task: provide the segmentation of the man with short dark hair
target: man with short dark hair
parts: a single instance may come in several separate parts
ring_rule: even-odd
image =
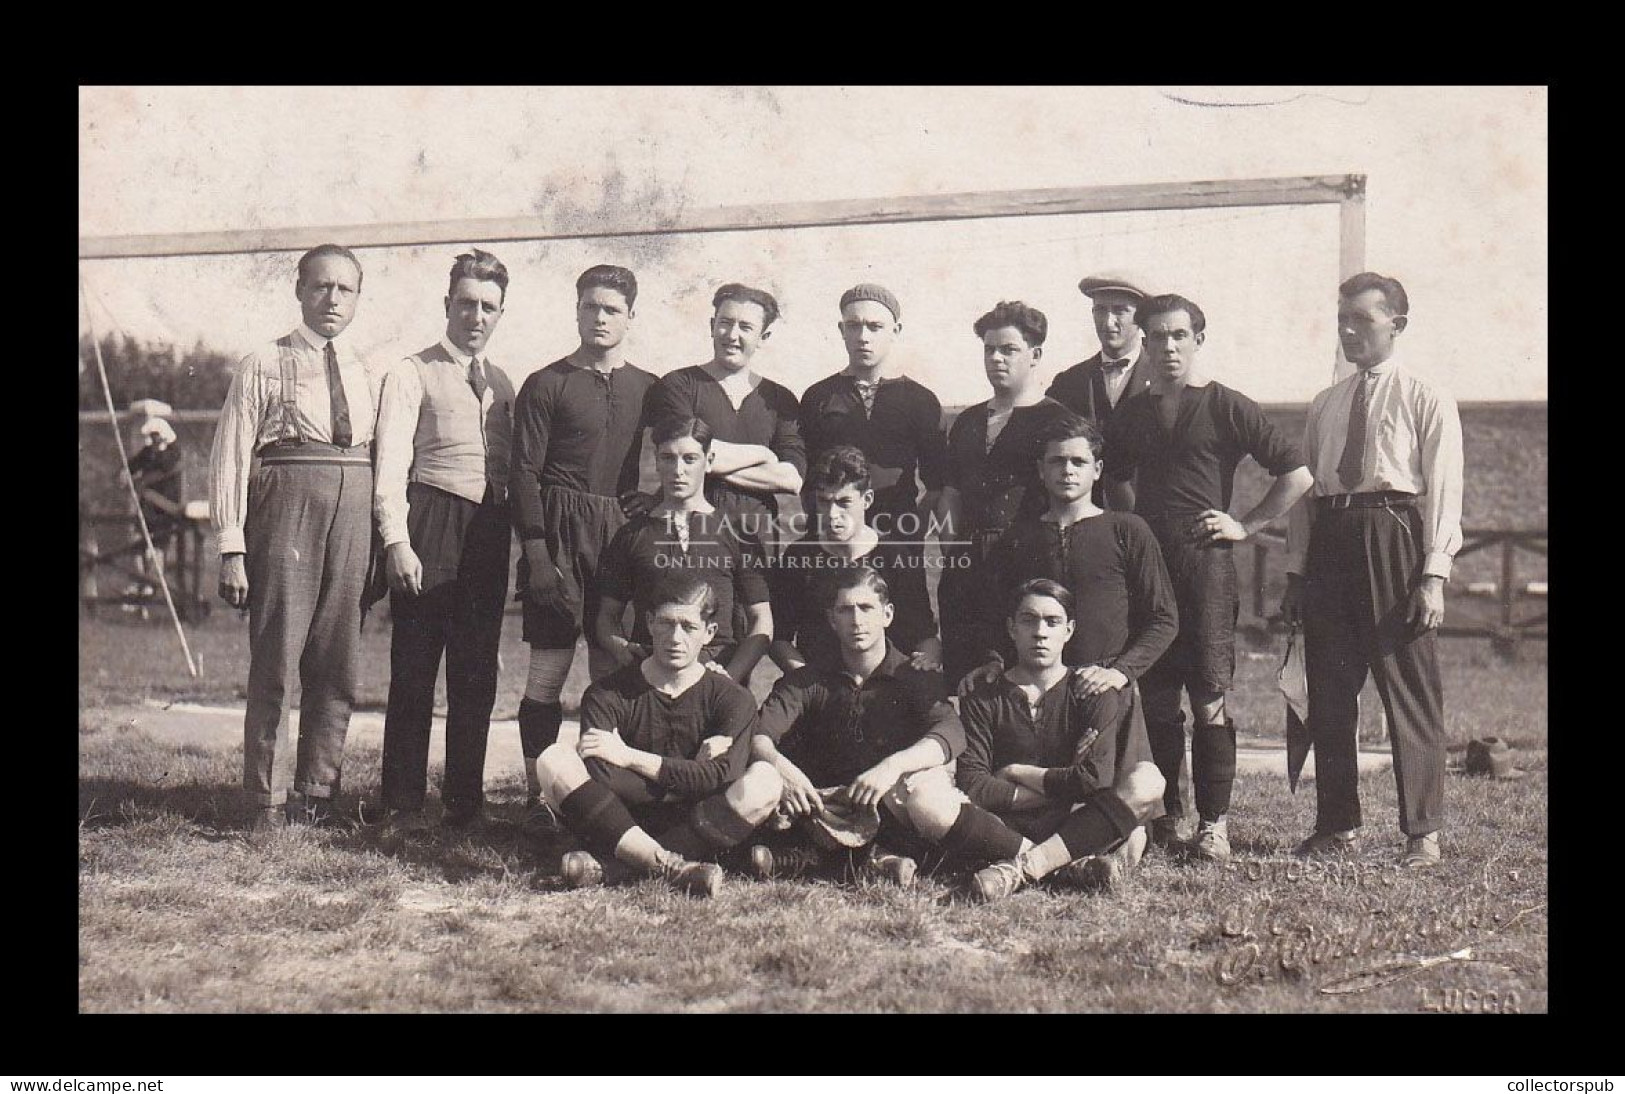
[[[363,281],[359,260],[345,247],[324,243],[300,257],[295,289],[303,320],[295,330],[244,358],[231,384],[217,427],[210,459],[209,505],[221,558],[220,595],[229,605],[249,612],[250,660],[244,728],[244,787],[252,806],[251,829],[264,833],[291,819],[325,822],[339,783],[345,738],[356,688],[362,600],[372,553],[373,468],[371,451],[379,380],[347,342],[338,342],[354,317]],[[302,690],[297,758],[290,743],[289,708],[295,686]]]
[[[1455,400],[1400,360],[1395,345],[1408,324],[1408,297],[1398,280],[1365,271],[1341,284],[1337,321],[1342,350],[1357,372],[1316,395],[1306,420],[1304,446],[1315,479],[1311,493],[1293,511],[1289,528],[1288,583],[1282,614],[1304,625],[1310,732],[1316,758],[1316,819],[1314,832],[1297,848],[1304,855],[1350,847],[1361,824],[1357,756],[1358,695],[1369,671],[1375,675],[1392,736],[1401,828],[1408,840],[1401,866],[1426,869],[1440,862],[1439,834],[1444,815],[1445,729],[1435,635],[1444,615],[1443,588],[1462,540],[1463,445]]]
[[[750,761],[750,737],[756,711],[749,691],[700,663],[700,652],[715,638],[717,603],[711,586],[697,574],[675,570],[665,575],[651,594],[650,653],[592,684],[583,697],[580,732],[567,731],[543,752],[539,765],[546,800],[589,847],[564,854],[559,871],[569,887],[596,885],[629,873],[662,876],[680,889],[698,896],[716,896],[722,884],[722,869],[708,859],[746,839],[777,805],[783,784],[770,764]]]
[[[657,377],[627,360],[625,342],[636,314],[637,278],[628,268],[596,264],[577,277],[575,315],[580,345],[568,355],[533,372],[521,386],[515,405],[511,484],[514,527],[523,546],[517,578],[523,607],[523,638],[531,648],[530,665],[518,715],[532,821],[545,830],[553,821],[541,802],[536,760],[557,737],[563,716],[560,697],[580,637],[586,633],[589,674],[596,680],[615,666],[595,640],[600,555],[625,521],[622,504],[636,495],[643,436],[642,406]]]
[[[489,725],[497,688],[497,659],[509,571],[511,532],[507,501],[514,395],[512,380],[488,355],[489,342],[504,312],[508,270],[495,255],[476,249],[455,258],[444,303],[445,329],[438,342],[397,363],[383,377],[377,422],[375,508],[391,596],[391,676],[383,742],[382,795],[394,829],[411,830],[422,827],[435,688],[443,653],[446,661],[446,758],[442,790],[445,824],[460,829],[479,824],[483,810],[483,776]]]
[[[810,460],[833,448],[847,444],[860,450],[868,462],[874,503],[869,512],[870,524],[882,537],[922,545],[927,525],[921,514],[933,512],[945,479],[946,452],[941,405],[934,392],[900,371],[894,352],[903,329],[900,302],[885,286],[862,282],[841,294],[839,328],[849,359],[846,368],[811,385],[801,398],[799,424]]]
[[[1113,417],[1107,440],[1107,496],[1113,508],[1142,516],[1155,533],[1175,591],[1180,630],[1170,648],[1140,680],[1151,746],[1165,780],[1167,816],[1153,821],[1152,840],[1167,847],[1176,842],[1183,809],[1178,783],[1186,749],[1180,691],[1188,692],[1195,722],[1191,736],[1192,780],[1199,826],[1188,848],[1199,858],[1224,863],[1230,856],[1227,820],[1236,768],[1235,726],[1226,713],[1225,698],[1234,674],[1234,631],[1240,607],[1232,548],[1287,512],[1313,481],[1298,450],[1270,423],[1254,400],[1205,376],[1198,364],[1198,352],[1205,339],[1205,318],[1198,304],[1171,293],[1146,299],[1135,313],[1156,378],[1148,391],[1125,400]],[[1244,518],[1229,515],[1236,467],[1249,455],[1275,478],[1264,497]]]
[[[714,356],[704,364],[680,368],[666,374],[648,391],[643,420],[652,427],[668,419],[700,418],[710,427],[712,468],[706,483],[706,497],[733,522],[737,533],[759,544],[763,558],[778,555],[778,495],[799,493],[806,466],[806,451],[797,423],[799,408],[796,398],[787,388],[754,372],[749,365],[759,348],[770,339],[780,310],[777,300],[766,290],[731,282],[716,289],[710,326]]]
[[[1115,270],[1082,278],[1078,290],[1090,299],[1092,320],[1102,349],[1097,354],[1058,373],[1045,394],[1106,430],[1115,409],[1126,397],[1144,392],[1150,384],[1152,370],[1146,359],[1140,329],[1134,319],[1136,308],[1148,295],[1143,278]]]
[[[1063,651],[1077,624],[1073,594],[1056,582],[1040,577],[1017,586],[1004,616],[1015,653],[1014,664],[991,682],[979,682],[959,698],[967,744],[957,767],[958,802],[923,796],[913,803],[909,819],[953,856],[971,863],[990,862],[971,878],[971,893],[983,902],[1004,899],[1021,888],[1058,872],[1074,883],[1111,885],[1122,870],[1137,863],[1146,842],[1142,824],[1155,810],[1163,787],[1142,728],[1136,720],[1127,736],[1114,732],[1130,694],[1115,688],[1078,689],[1077,673],[1064,662]]]
[[[1038,376],[1048,324],[1043,312],[1020,301],[1002,301],[972,325],[982,343],[985,372],[993,393],[989,401],[965,409],[955,420],[949,433],[946,483],[939,508],[946,537],[938,601],[942,627],[944,675],[951,690],[978,664],[979,645],[987,624],[962,608],[979,604],[988,553],[1017,514],[1042,508],[1042,491],[1037,474],[1033,441],[1039,431],[1069,413],[1064,406],[1043,396]]]
[[[827,795],[838,795],[843,805],[877,812],[881,806],[906,825],[910,800],[919,795],[940,797],[953,791],[951,763],[963,748],[963,731],[936,674],[916,670],[886,636],[895,615],[886,579],[867,566],[839,570],[821,584],[827,619],[839,642],[840,664],[827,669],[811,663],[791,670],[777,682],[760,710],[752,744],[752,756],[772,764],[784,784],[780,810],[792,823],[825,812]],[[761,878],[797,872],[822,864],[816,849],[769,841],[751,847],[752,868]],[[914,859],[875,846],[866,865],[896,884],[911,885],[918,865]]]

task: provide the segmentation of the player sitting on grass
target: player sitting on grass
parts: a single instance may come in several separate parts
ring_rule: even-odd
[[[997,900],[1070,864],[1107,853],[1132,837],[1139,846],[1129,853],[1135,861],[1145,842],[1142,825],[1160,802],[1164,780],[1153,762],[1143,726],[1138,720],[1121,749],[1116,731],[1127,695],[1115,687],[1080,696],[1061,654],[1075,629],[1073,596],[1060,584],[1040,577],[1018,586],[1006,623],[1017,662],[993,682],[976,684],[959,702],[967,743],[957,767],[957,781],[968,800],[952,814],[932,817],[917,808],[916,826],[929,837],[939,832],[944,849],[974,861],[997,860],[974,875],[971,890],[981,900]]]
[[[958,718],[944,696],[940,674],[919,670],[886,638],[894,613],[886,580],[869,567],[836,570],[820,583],[829,622],[840,645],[841,666],[830,671],[806,664],[779,679],[762,707],[752,742],[752,756],[770,762],[784,783],[779,811],[790,820],[809,820],[836,805],[875,812],[882,803],[893,816],[906,821],[910,799],[920,795],[943,797],[953,794],[950,763],[963,748],[964,734]],[[821,854],[800,844],[807,827],[803,822],[784,840],[751,847],[751,868],[760,878],[793,873],[821,864]],[[899,885],[911,884],[917,867],[915,860],[876,849],[866,867]]]
[[[770,763],[749,762],[750,732],[756,709],[751,692],[699,662],[700,651],[716,637],[718,604],[711,586],[694,573],[667,573],[650,599],[651,654],[593,683],[583,697],[579,734],[563,729],[558,742],[543,751],[539,766],[544,796],[570,829],[592,849],[565,853],[559,867],[567,886],[580,887],[604,882],[608,873],[662,875],[679,888],[701,896],[715,896],[723,880],[720,866],[702,860],[743,841],[778,805],[783,784]],[[610,855],[629,870],[617,870],[600,856]]]
[[[921,551],[916,544],[884,538],[866,520],[874,498],[868,461],[858,448],[844,445],[825,450],[809,468],[807,487],[815,506],[807,535],[789,546],[769,573],[776,635],[769,654],[785,672],[809,663],[831,670],[841,666],[840,644],[821,604],[813,602],[817,588],[834,572],[856,566],[869,566],[885,577],[896,614],[886,637],[909,657],[913,667],[925,670],[941,669],[941,647],[930,603]]]
[[[994,579],[988,583],[983,618],[996,621],[997,632],[986,635],[986,665],[971,676],[975,682],[992,684],[1016,658],[1005,614],[1017,587],[1034,578],[1048,578],[1064,586],[1075,598],[1074,629],[1062,652],[1063,663],[1074,670],[1072,682],[1079,699],[1107,692],[1117,695],[1119,714],[1113,733],[1116,755],[1149,741],[1134,683],[1168,649],[1178,630],[1177,605],[1155,536],[1143,519],[1131,513],[1104,512],[1091,498],[1103,465],[1104,441],[1092,421],[1072,414],[1045,427],[1037,437],[1039,475],[1048,501],[1044,513],[1016,518],[991,554]],[[1115,862],[1099,862],[1100,880],[1111,882],[1121,870],[1138,862],[1139,833],[1123,846]]]

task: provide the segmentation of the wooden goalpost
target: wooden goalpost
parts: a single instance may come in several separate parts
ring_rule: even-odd
[[[1366,176],[1357,174],[1017,190],[722,207],[640,217],[629,213],[604,218],[590,227],[563,227],[543,217],[490,218],[160,234],[81,237],[79,245],[80,260],[301,251],[330,240],[353,248],[559,240],[805,228],[841,227],[1010,217],[1272,205],[1339,204],[1339,278],[1345,278],[1364,269]]]

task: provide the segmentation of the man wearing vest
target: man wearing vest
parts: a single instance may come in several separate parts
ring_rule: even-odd
[[[219,594],[229,604],[249,613],[250,657],[244,744],[244,786],[252,809],[250,827],[256,834],[280,827],[290,819],[324,822],[336,791],[356,683],[362,596],[370,558],[373,481],[371,450],[378,382],[349,344],[336,341],[353,320],[362,284],[361,264],[347,248],[325,243],[300,257],[295,290],[303,320],[294,331],[244,358],[233,380],[216,430],[210,462],[209,505],[221,559]],[[302,690],[297,758],[290,749],[289,700],[296,683]]]
[[[393,833],[404,834],[422,828],[435,685],[443,651],[446,661],[447,720],[442,800],[445,826],[464,829],[479,824],[483,810],[483,775],[490,718],[496,695],[498,650],[509,570],[511,534],[506,500],[515,387],[485,352],[503,312],[509,272],[495,256],[477,249],[455,258],[445,302],[446,328],[439,342],[395,364],[384,376],[379,400],[375,507],[391,597],[391,672],[382,761],[382,795]]]

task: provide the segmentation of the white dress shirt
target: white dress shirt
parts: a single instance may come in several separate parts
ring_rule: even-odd
[[[1454,557],[1462,544],[1463,440],[1458,408],[1450,395],[1406,369],[1397,356],[1352,375],[1318,394],[1310,408],[1305,426],[1304,453],[1315,479],[1312,489],[1291,512],[1288,529],[1287,572],[1303,574],[1309,532],[1316,514],[1313,497],[1392,490],[1417,494],[1422,523],[1423,573],[1448,579]],[[1361,479],[1353,488],[1344,487],[1338,474],[1357,385],[1368,384],[1368,416]]]
[[[1127,387],[1133,364],[1140,352],[1140,344],[1137,340],[1123,357],[1107,360],[1102,349],[1101,373],[1110,404],[1115,408]],[[1116,369],[1105,368],[1108,364],[1119,360],[1123,362],[1123,366]]]
[[[446,370],[446,375],[434,375],[433,391],[427,393],[417,361],[409,357],[394,363],[384,375],[379,401],[375,455],[374,511],[384,546],[409,541],[407,482],[422,482],[479,504],[489,484],[496,502],[505,501],[511,445],[513,386],[506,374],[487,357],[479,358],[484,391],[477,405],[468,377],[474,357],[462,351],[443,335],[438,344],[453,364],[435,363],[428,367]]]
[[[260,448],[280,440],[332,441],[332,408],[325,354],[329,340],[301,323],[292,335],[294,368],[293,421],[285,420],[280,408],[284,401],[281,382],[280,351],[274,343],[245,356],[233,378],[215,433],[209,468],[209,505],[219,553],[245,553],[244,523],[252,458]],[[333,344],[349,412],[354,446],[372,441],[379,379],[346,342],[334,340]]]

